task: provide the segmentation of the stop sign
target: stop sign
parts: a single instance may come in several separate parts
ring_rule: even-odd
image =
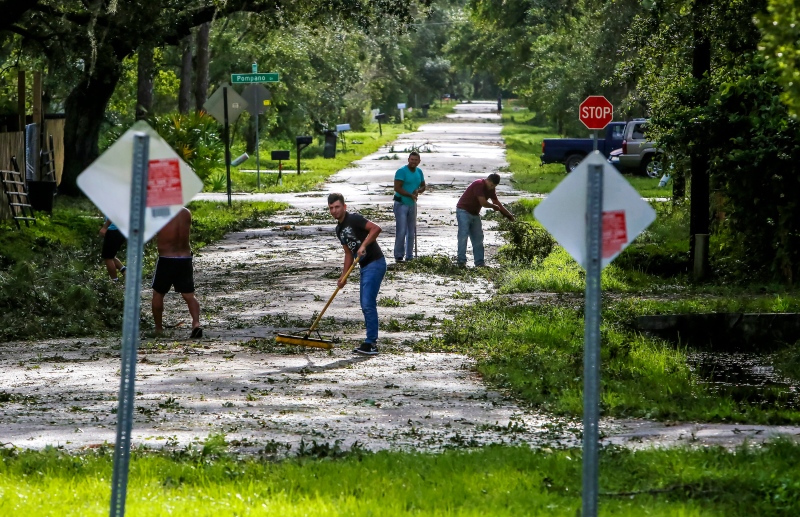
[[[589,96],[580,104],[579,113],[579,118],[588,129],[597,130],[603,129],[606,125],[612,121],[613,115],[613,105],[603,96]]]

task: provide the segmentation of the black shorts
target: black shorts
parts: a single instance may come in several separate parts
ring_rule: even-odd
[[[152,285],[153,290],[161,295],[168,293],[173,285],[177,293],[193,293],[195,290],[193,278],[193,266],[191,257],[159,257],[157,263]]]
[[[114,259],[125,241],[125,238],[119,230],[115,230],[107,229],[104,237],[101,255],[103,259]]]

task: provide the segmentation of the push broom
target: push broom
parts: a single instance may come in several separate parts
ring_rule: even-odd
[[[314,321],[311,327],[306,331],[305,335],[301,335],[284,334],[278,333],[275,338],[277,343],[281,343],[285,344],[329,349],[333,347],[332,341],[323,339],[318,330],[317,327],[327,309],[341,288],[337,285],[336,289],[333,293],[323,309]],[[342,280],[346,280],[360,259],[357,255],[355,259]],[[310,335],[315,331],[318,337],[313,339]]]

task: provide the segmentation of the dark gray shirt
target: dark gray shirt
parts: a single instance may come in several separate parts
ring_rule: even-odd
[[[365,228],[368,220],[360,214],[347,212],[343,222],[337,224],[336,229],[336,235],[340,242],[350,250],[354,260],[358,250],[370,232]],[[365,255],[359,263],[359,267],[364,267],[371,262],[384,256],[382,250],[376,241],[367,246]]]

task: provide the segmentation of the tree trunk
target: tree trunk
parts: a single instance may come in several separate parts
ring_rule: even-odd
[[[190,35],[183,39],[183,52],[181,65],[180,82],[178,101],[178,109],[181,114],[185,114],[189,111],[191,102],[192,78],[192,39]]]
[[[99,131],[105,118],[105,109],[120,79],[122,70],[120,61],[106,51],[100,50],[92,76],[85,76],[71,91],[65,100],[64,161],[64,168],[59,192],[68,195],[82,195],[76,183],[77,176],[99,155],[98,146]]]
[[[138,55],[137,80],[137,93],[136,120],[141,120],[147,117],[152,111],[153,102],[154,50],[151,45],[145,43],[139,48]]]
[[[195,81],[195,102],[197,111],[201,111],[207,99],[207,94],[209,86],[209,43],[210,23],[207,22],[199,26],[197,34],[196,52]]]

